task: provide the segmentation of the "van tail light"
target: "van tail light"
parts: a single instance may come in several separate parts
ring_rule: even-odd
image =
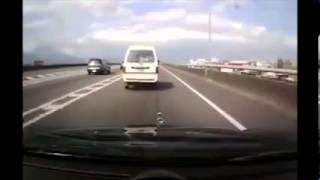
[[[156,73],[159,73],[159,67],[156,67]]]

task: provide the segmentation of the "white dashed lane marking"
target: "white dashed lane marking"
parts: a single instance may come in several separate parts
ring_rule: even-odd
[[[45,77],[45,75],[36,75],[37,78],[41,78]]]
[[[63,75],[71,74],[75,72],[85,72],[82,70],[80,71],[68,71],[60,72],[45,74],[41,74],[30,76],[28,76],[24,77],[24,80],[30,80],[42,78],[48,77],[52,77],[56,76]]]
[[[23,78],[23,87],[34,84],[36,84],[44,82],[51,80],[63,78],[75,76],[81,75],[85,75],[86,73],[86,71],[82,69],[81,70],[77,70],[69,71],[58,72],[46,74],[40,74],[31,76],[27,76]]]
[[[35,78],[31,76],[26,76],[28,77],[24,77],[24,80],[30,80],[35,79]]]
[[[23,118],[25,122],[23,124],[23,128],[29,126],[34,123],[59,110],[64,108],[74,102],[95,92],[116,82],[120,80],[121,79],[121,75],[116,75],[112,77],[111,77],[90,85],[66,94],[58,98],[52,100],[39,106],[23,112]],[[30,115],[35,114],[34,117]]]
[[[87,73],[86,69],[78,69],[76,70],[62,71],[45,74],[40,74],[29,76],[27,76],[23,77],[23,87],[34,84],[36,84],[44,82],[51,80],[57,79],[70,77],[74,76],[83,75],[87,74]],[[115,65],[116,66],[111,66],[111,69],[114,70],[119,69],[119,66]]]

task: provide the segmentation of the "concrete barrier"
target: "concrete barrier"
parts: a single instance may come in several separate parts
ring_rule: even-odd
[[[284,82],[275,80],[264,79],[253,76],[247,75],[243,75],[219,72],[209,69],[206,70],[202,69],[194,69],[183,66],[169,65],[169,66],[189,72],[197,75],[211,79],[215,82],[243,94],[245,94],[259,100],[278,107],[290,112],[292,114],[297,112],[297,84],[295,83]]]
[[[24,65],[23,67],[23,71],[30,71],[35,70],[48,69],[59,68],[70,67],[83,66],[87,66],[87,63],[83,63],[79,64],[60,64],[44,65],[37,66],[29,65]],[[109,63],[113,66],[114,65],[120,65],[120,63]]]
[[[81,66],[85,66],[88,64],[55,64],[51,65],[43,65],[39,66],[25,65],[23,67],[23,71],[30,71],[35,70],[48,69],[59,68],[70,67]]]

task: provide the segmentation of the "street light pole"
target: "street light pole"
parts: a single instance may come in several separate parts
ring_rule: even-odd
[[[211,12],[209,12],[209,25],[208,29],[209,39],[209,53],[208,51],[209,59],[208,60],[212,59],[211,58]]]
[[[209,12],[209,25],[208,29],[209,33],[209,43],[211,40],[211,12]]]

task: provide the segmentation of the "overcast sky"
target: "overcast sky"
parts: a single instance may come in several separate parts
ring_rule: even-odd
[[[274,61],[279,57],[296,61],[297,57],[297,2],[292,0],[195,0],[94,0],[23,0],[23,53],[41,54],[42,58],[51,59],[45,55],[53,52],[82,58],[101,57],[123,58],[127,46],[131,44],[152,44],[156,47],[161,60],[169,62],[184,63],[190,58],[205,58],[209,56],[222,59],[234,59],[265,60]],[[208,40],[208,15],[211,11],[212,26],[211,24],[212,40],[210,44]]]

